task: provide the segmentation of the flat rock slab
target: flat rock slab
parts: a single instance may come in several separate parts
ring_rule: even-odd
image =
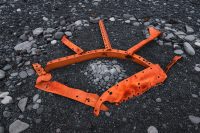
[[[200,117],[195,116],[191,115],[189,115],[189,119],[190,119],[192,123],[197,124],[199,124],[200,122]]]
[[[22,98],[18,103],[19,110],[20,109],[23,113],[25,111],[26,103],[27,105],[28,98],[26,97],[27,98]]]
[[[5,72],[2,70],[0,70],[0,79],[3,79],[5,76]]]
[[[19,44],[17,44],[14,48],[15,51],[24,51],[27,50],[25,51],[30,52],[32,46],[35,42],[36,41],[32,41],[28,42],[30,41],[27,41],[23,42]]]
[[[184,48],[186,52],[190,55],[195,55],[195,51],[193,47],[187,42],[184,43]]]
[[[20,133],[28,128],[29,128],[29,124],[26,123],[19,120],[17,120],[13,122],[9,127],[9,133]]]
[[[33,30],[33,35],[37,36],[43,33],[43,28],[40,27]]]

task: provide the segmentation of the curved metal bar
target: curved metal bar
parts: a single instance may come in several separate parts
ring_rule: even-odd
[[[147,67],[151,65],[152,63],[149,61],[148,61],[142,57],[138,55],[134,54],[135,55],[128,55],[126,51],[114,49],[112,49],[108,51],[104,49],[96,49],[98,50],[94,50],[88,51],[84,53],[80,54],[76,54],[69,56],[64,57],[52,60],[53,61],[48,62],[45,68],[45,71],[48,72],[54,69],[60,68],[62,67],[76,63],[85,61],[97,58],[106,57],[111,58],[126,59],[130,59],[135,62],[145,67]]]

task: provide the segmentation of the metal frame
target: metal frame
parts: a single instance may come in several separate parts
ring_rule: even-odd
[[[63,96],[80,102],[89,106],[94,107],[94,115],[98,116],[101,110],[105,111],[109,109],[103,103],[107,101],[111,103],[115,103],[118,104],[131,98],[142,94],[146,91],[152,87],[157,85],[163,82],[167,77],[166,73],[158,64],[154,64],[142,57],[136,54],[135,53],[145,45],[156,38],[162,33],[153,27],[148,28],[150,36],[146,39],[140,42],[132,47],[126,51],[123,50],[113,49],[109,40],[109,38],[102,20],[100,20],[99,25],[101,33],[105,47],[104,49],[100,49],[88,51],[85,51],[73,43],[65,36],[62,37],[62,43],[67,46],[76,53],[76,54],[56,59],[48,62],[44,69],[39,63],[32,64],[35,70],[39,76],[37,79],[35,87],[44,91],[49,92]],[[76,63],[97,58],[101,58],[99,57],[104,57],[124,59],[130,59],[135,62],[147,68],[135,74],[130,77],[123,80],[117,84],[113,86],[106,91],[100,96],[96,94],[86,92],[75,88],[71,88],[56,81],[51,81],[52,77],[49,71],[59,68]],[[168,66],[166,70],[167,72],[175,62],[181,58],[180,56],[176,56]]]

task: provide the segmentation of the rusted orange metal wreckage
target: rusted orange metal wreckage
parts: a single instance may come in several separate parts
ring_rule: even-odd
[[[100,20],[99,25],[101,33],[105,47],[104,49],[98,49],[89,51],[85,51],[73,43],[64,36],[62,38],[62,43],[67,46],[76,53],[76,54],[56,59],[48,62],[44,68],[38,63],[33,64],[33,66],[38,75],[35,87],[41,90],[63,96],[80,102],[89,106],[94,107],[94,115],[98,117],[100,110],[107,111],[109,108],[102,103],[107,102],[114,103],[117,105],[124,101],[142,94],[151,88],[164,82],[167,77],[166,73],[174,63],[182,57],[178,56],[175,56],[166,68],[165,72],[158,64],[154,64],[142,57],[136,54],[136,52],[151,41],[158,37],[162,33],[153,27],[148,28],[150,36],[146,39],[140,42],[132,47],[126,51],[123,50],[113,49],[109,40],[109,38],[102,20]],[[130,59],[135,62],[145,67],[145,69],[123,80],[110,88],[106,91],[100,96],[96,94],[86,92],[79,89],[69,87],[56,81],[52,81],[52,76],[49,71],[59,68],[76,63],[97,58],[101,58],[99,57],[104,57],[124,59]]]

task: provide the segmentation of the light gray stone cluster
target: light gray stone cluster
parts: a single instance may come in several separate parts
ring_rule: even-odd
[[[177,55],[182,55],[186,56],[187,55],[194,56],[195,54],[195,47],[196,47],[200,46],[200,43],[198,35],[195,34],[195,30],[190,26],[183,24],[181,25],[186,25],[181,30],[176,27],[173,24],[167,23],[167,21],[161,19],[157,19],[153,20],[150,19],[149,21],[142,23],[147,27],[152,26],[152,25],[161,31],[162,33],[161,37],[156,41],[162,46],[169,46],[173,47],[174,53]],[[155,22],[158,25],[154,26]],[[146,36],[147,33],[148,32],[144,32]]]
[[[96,60],[92,62],[91,62],[86,69],[86,70],[83,71],[85,76],[87,76],[90,83],[91,83],[103,91],[104,91],[115,84],[116,83],[120,81],[126,77],[127,77],[125,71],[122,66],[116,61],[118,60],[109,61],[111,60],[102,60],[100,61]]]

